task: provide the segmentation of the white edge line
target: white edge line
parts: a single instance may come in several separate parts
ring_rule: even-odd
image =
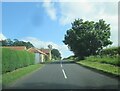
[[[62,71],[64,75],[65,79],[67,79],[67,77],[63,68]]]

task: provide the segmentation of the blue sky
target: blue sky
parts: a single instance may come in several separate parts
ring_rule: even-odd
[[[70,25],[67,25],[63,27],[62,25],[58,23],[60,21],[51,19],[45,10],[44,6],[43,8],[43,3],[41,2],[35,3],[37,2],[31,2],[33,3],[27,2],[28,3],[18,2],[14,3],[10,2],[12,3],[2,3],[2,29],[3,29],[2,33],[8,38],[13,39],[17,39],[26,41],[30,41],[31,42],[31,40],[35,41],[31,43],[37,42],[39,40],[47,43],[43,44],[43,43],[36,45],[38,44],[34,45],[39,48],[44,47],[46,48],[47,46],[47,44],[53,44],[53,49],[54,47],[59,49],[57,45],[64,45],[62,41],[64,39],[64,35],[66,31],[66,30],[70,28]],[[71,54],[69,51],[64,54],[69,55]],[[58,5],[56,2],[55,6],[57,7]],[[56,9],[59,11],[59,8]],[[59,17],[59,14],[56,16]],[[34,38],[35,40],[33,40]]]
[[[51,0],[47,0],[47,2],[43,1],[44,2],[6,2],[2,3],[2,32],[0,36],[3,38],[17,39],[25,41],[30,41],[35,47],[39,48],[43,47],[47,48],[48,43],[53,45],[53,48],[55,48],[59,49],[62,54],[62,57],[66,57],[72,54],[73,53],[68,50],[67,46],[64,45],[62,41],[67,30],[71,28],[71,22],[72,22],[77,18],[81,18],[85,20],[92,20],[97,21],[102,18],[103,19],[108,23],[112,24],[111,25],[111,31],[112,35],[111,36],[111,40],[114,42],[112,46],[116,46],[117,44],[118,31],[117,27],[118,27],[117,21],[118,17],[118,12],[117,2],[102,2],[98,3],[94,2],[75,2],[52,2]]]
[[[53,41],[53,42],[62,44],[61,42],[64,36],[65,30],[66,32],[67,27],[64,27],[59,24],[57,20],[56,21],[52,21],[46,13],[44,8],[42,7],[42,3],[38,2],[40,3],[3,3],[3,31],[4,29],[3,34],[4,34],[10,38],[12,39],[16,38],[20,39],[29,36],[35,37],[41,39],[43,41]],[[40,6],[37,6],[38,5]]]

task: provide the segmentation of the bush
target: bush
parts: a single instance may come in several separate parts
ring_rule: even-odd
[[[103,50],[101,53],[103,55],[107,55],[111,56],[118,55],[119,54],[120,56],[120,47],[111,47],[113,48],[108,48]]]
[[[35,56],[34,53],[30,53],[26,51],[19,51],[6,48],[2,48],[2,73],[10,72],[16,69],[24,67],[30,65],[34,64],[35,60]]]
[[[96,62],[104,63],[113,65],[118,66],[120,66],[120,60],[118,60],[120,57],[120,56],[111,56],[113,57],[107,56],[89,56],[91,57],[86,57],[86,59],[87,61]]]
[[[45,61],[47,62],[51,61],[49,59],[49,56],[45,55],[44,58]]]
[[[94,62],[97,62],[109,64],[117,66],[120,66],[120,59],[119,61],[120,57],[120,47],[111,47],[113,48],[108,48],[103,50],[101,53],[101,55],[93,56],[86,57],[86,60]]]

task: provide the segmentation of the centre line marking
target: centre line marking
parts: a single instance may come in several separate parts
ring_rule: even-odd
[[[61,66],[62,68],[62,63]]]
[[[67,79],[66,73],[65,72],[63,68],[62,71],[64,75],[65,79]]]

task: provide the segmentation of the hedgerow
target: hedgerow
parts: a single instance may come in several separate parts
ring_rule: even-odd
[[[120,66],[120,60],[118,60],[120,57],[120,56],[111,56],[113,57],[107,56],[90,56],[85,58],[87,59],[85,60],[92,62],[97,62],[101,63],[110,64],[116,66]]]
[[[35,57],[34,53],[30,53],[24,50],[24,51],[13,50],[8,48],[2,48],[2,74],[4,74],[4,73],[13,71],[19,68],[25,67],[29,65],[31,65],[35,63]]]
[[[101,53],[103,55],[110,55],[108,56],[120,55],[120,47],[111,47],[113,48],[108,48],[104,49]]]

